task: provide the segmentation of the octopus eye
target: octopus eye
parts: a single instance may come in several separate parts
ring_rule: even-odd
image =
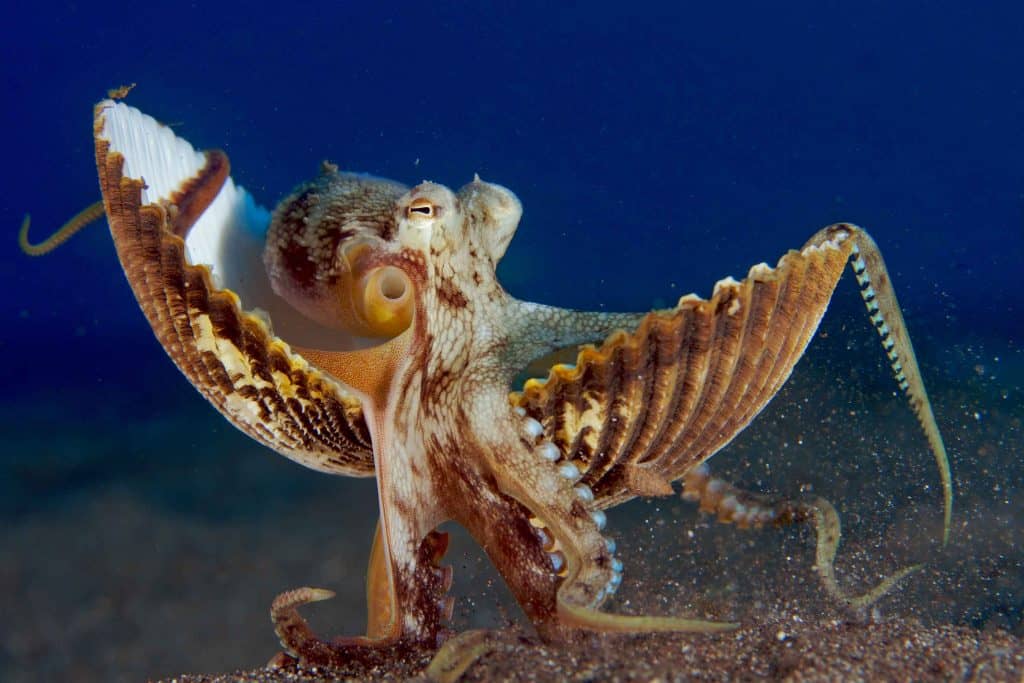
[[[407,217],[412,218],[418,216],[428,218],[434,217],[438,212],[437,208],[430,200],[421,197],[413,200],[409,205],[407,211]]]

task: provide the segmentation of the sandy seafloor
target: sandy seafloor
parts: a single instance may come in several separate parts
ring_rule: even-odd
[[[468,672],[471,680],[663,680],[916,678],[923,680],[1019,680],[1024,674],[1024,430],[1024,353],[1016,343],[967,334],[952,340],[918,333],[918,352],[953,462],[957,491],[952,542],[944,549],[937,544],[941,517],[936,472],[910,412],[895,394],[872,331],[856,308],[844,305],[832,310],[790,382],[751,428],[711,461],[717,473],[747,487],[774,493],[816,492],[835,501],[846,525],[837,567],[843,585],[865,585],[900,565],[924,559],[929,564],[867,615],[844,613],[825,598],[814,575],[811,533],[797,528],[741,532],[703,517],[678,497],[635,501],[610,511],[609,531],[617,538],[626,570],[624,586],[607,609],[740,620],[744,627],[734,635],[596,638],[573,650],[540,646],[482,554],[458,528],[446,559],[456,567],[454,628],[510,628],[503,647]],[[337,590],[338,598],[304,611],[324,635],[358,634],[363,626],[363,573],[376,512],[373,481],[340,479],[310,472],[258,446],[227,425],[183,380],[154,344],[151,366],[130,369],[145,379],[151,395],[143,408],[120,377],[92,390],[67,389],[7,402],[2,409],[18,430],[7,438],[0,489],[5,529],[0,538],[0,581],[6,612],[0,620],[0,681],[135,681],[259,668],[278,651],[267,613],[274,594],[302,584]],[[399,680],[410,672],[398,667],[376,675]],[[911,330],[928,330],[927,321],[910,319]],[[847,281],[838,298],[856,299]]]

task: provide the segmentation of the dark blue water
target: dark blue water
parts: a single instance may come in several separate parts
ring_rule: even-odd
[[[1020,444],[1020,375],[998,369],[1021,363],[1024,311],[1024,9],[1017,3],[792,2],[681,7],[679,3],[404,3],[250,3],[234,6],[134,3],[23,3],[0,10],[0,59],[5,166],[0,218],[8,234],[0,255],[4,412],[0,419],[9,448],[0,461],[10,463],[0,510],[12,524],[63,509],[129,474],[153,470],[152,461],[123,457],[113,430],[179,414],[196,414],[199,433],[183,436],[175,426],[139,441],[179,437],[161,466],[178,457],[204,486],[147,480],[136,489],[162,505],[209,512],[224,501],[198,494],[218,469],[203,443],[220,425],[166,360],[133,301],[104,228],[96,226],[43,260],[21,256],[13,239],[24,212],[32,212],[35,240],[99,197],[93,157],[92,106],[111,87],[138,82],[127,102],[168,123],[197,147],[220,147],[230,155],[233,177],[268,207],[317,171],[321,159],[413,184],[425,178],[456,187],[479,175],[515,190],[525,206],[524,220],[499,273],[509,290],[522,298],[581,308],[642,310],[692,291],[706,296],[717,279],[778,258],[824,225],[844,219],[868,228],[884,252],[929,380],[954,385],[980,376],[975,402],[938,405],[939,419],[964,470],[972,472],[975,451],[957,450],[957,430],[977,428],[989,408],[1002,410],[1005,440]],[[1022,474],[1018,468],[990,475],[1018,516]],[[11,645],[6,654],[11,667],[24,666],[26,654]],[[1019,593],[999,608],[1021,620]],[[841,289],[848,312],[860,305],[852,288]],[[111,440],[98,450],[91,426]]]
[[[684,10],[669,4],[566,8],[522,5],[517,11],[474,3],[413,4],[374,10],[369,2],[287,9],[284,3],[249,4],[229,11],[129,3],[100,11],[87,5],[24,7],[4,22],[2,46],[8,167],[2,218],[13,229],[29,210],[43,232],[98,197],[92,162],[91,106],[110,86],[139,82],[129,102],[171,124],[197,146],[220,146],[232,157],[234,176],[268,206],[312,173],[323,158],[411,183],[427,178],[457,187],[477,173],[517,191],[526,208],[522,229],[506,260],[508,286],[517,293],[565,305],[634,308],[673,294],[669,284],[706,293],[714,279],[776,257],[824,224],[845,219],[865,226],[877,237],[895,272],[907,311],[941,320],[952,309],[997,333],[1020,335],[1024,292],[1010,284],[1024,254],[1024,82],[1024,17],[1012,4],[867,3],[758,5]],[[3,274],[21,296],[3,298],[4,319],[30,315],[10,345],[85,328],[90,335],[144,337],[100,229],[43,264],[7,254]],[[570,264],[574,278],[557,277]]]

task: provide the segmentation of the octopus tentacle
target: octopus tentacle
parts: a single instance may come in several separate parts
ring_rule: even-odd
[[[66,222],[56,231],[40,243],[30,243],[28,237],[31,221],[30,215],[26,214],[19,231],[18,238],[18,243],[22,252],[31,256],[39,256],[47,254],[63,244],[78,232],[104,215],[105,211],[102,200],[89,205]]]
[[[395,593],[391,584],[387,567],[387,557],[382,534],[382,525],[378,522],[373,541],[368,565],[366,585],[367,615],[366,634],[368,638],[375,639],[385,638],[392,630],[395,623],[398,610]]]
[[[488,555],[527,616],[544,638],[551,640],[563,640],[567,635],[558,622],[555,595],[560,580],[551,559],[550,537],[544,538],[540,529],[532,523],[530,511],[517,500],[500,490],[485,478],[468,480],[467,495],[451,502],[450,509],[453,518],[465,527]]]
[[[511,299],[507,311],[510,336],[516,339],[516,343],[505,350],[504,362],[511,367],[523,367],[538,357],[582,344],[599,342],[618,330],[636,329],[646,314],[578,311]]]
[[[615,542],[602,536],[597,548],[563,540],[563,530],[549,527],[554,541],[560,545],[559,553],[565,558],[557,561],[563,564],[565,577],[557,592],[557,610],[562,623],[583,629],[611,632],[711,632],[735,629],[739,624],[647,615],[625,615],[603,612],[599,609],[606,598],[615,593],[622,582],[623,564],[614,554]],[[586,484],[580,483],[582,472],[572,460],[564,459],[555,463],[559,475],[573,484],[574,503],[583,502],[588,506],[592,523],[599,532],[603,530],[607,520],[605,512],[594,505],[594,494]],[[543,442],[542,448],[550,449],[552,442]],[[529,427],[536,423],[530,418],[525,418]],[[610,568],[610,578],[603,578]]]
[[[499,635],[489,629],[475,629],[458,634],[447,641],[437,652],[424,672],[428,680],[438,683],[455,683],[478,660],[496,650],[500,641]]]
[[[709,632],[736,628],[733,624],[664,617],[619,615],[600,612],[601,605],[621,585],[623,565],[614,555],[615,543],[601,534],[607,522],[605,513],[596,506],[593,491],[580,481],[581,470],[550,442],[542,438],[543,430],[539,422],[514,409],[506,426],[512,428],[502,443],[485,450],[484,457],[492,457],[491,471],[496,473],[498,490],[506,497],[504,519],[517,518],[516,525],[469,524],[471,530],[504,573],[507,582],[522,606],[543,605],[529,615],[545,637],[565,637],[575,629],[622,632],[683,631]],[[530,558],[530,573],[537,573],[541,552],[547,556],[547,582],[527,581],[520,573]],[[516,562],[501,562],[509,548],[516,556]],[[520,548],[530,545],[529,536],[533,536],[532,547],[525,553]]]
[[[906,393],[938,464],[944,492],[944,540],[948,538],[952,493],[948,460],[889,279],[874,243],[863,230],[851,224],[837,224],[819,231],[802,250],[788,252],[774,268],[756,264],[740,284],[728,278],[718,283],[709,301],[687,294],[672,311],[649,313],[634,330],[614,333],[601,346],[582,349],[571,365],[554,365],[543,380],[527,380],[521,393],[510,394],[510,401],[544,424],[550,439],[585,464],[585,477],[604,509],[639,495],[671,494],[670,483],[721,449],[758,414],[780,389],[814,333],[848,261],[853,268],[902,390]]]
[[[553,443],[542,439],[541,425],[531,418],[517,416],[522,439],[532,450],[518,449],[525,457],[533,459],[536,472],[533,484],[524,485],[521,479],[500,482],[504,490],[527,507],[535,519],[534,526],[544,530],[557,545],[549,552],[553,570],[564,578],[558,590],[558,611],[564,621],[563,606],[597,609],[621,579],[621,563],[612,555],[608,542],[601,533],[606,524],[606,514],[592,506],[593,494],[588,487],[578,486],[581,472],[575,463],[552,451]]]
[[[886,577],[874,587],[861,595],[853,595],[842,589],[835,578],[834,561],[841,535],[841,526],[839,517],[833,506],[825,498],[817,497],[802,507],[806,521],[813,525],[817,536],[815,569],[821,578],[826,591],[832,598],[854,609],[862,609],[870,606],[899,585],[900,581],[908,575],[922,568],[924,564],[918,563],[901,568]]]
[[[317,588],[303,587],[280,594],[272,604],[271,615],[275,630],[286,653],[285,659],[279,656],[272,660],[278,667],[289,657],[308,667],[350,667],[357,666],[370,667],[386,665],[395,659],[408,657],[418,650],[414,644],[395,639],[374,640],[366,637],[337,638],[331,641],[324,640],[315,635],[297,609],[301,605],[328,599],[335,594],[331,591]]]
[[[370,610],[366,636],[336,638],[329,641],[319,638],[298,611],[302,605],[329,599],[336,595],[332,591],[320,588],[302,587],[278,595],[272,603],[271,618],[282,646],[289,655],[307,666],[326,666],[373,665],[384,664],[395,657],[435,650],[449,634],[438,624],[451,618],[453,600],[445,594],[451,586],[451,568],[439,566],[439,562],[448,546],[448,534],[434,531],[426,535],[420,546],[412,578],[420,595],[417,605],[434,605],[432,614],[419,614],[420,620],[434,625],[425,641],[423,632],[413,632],[400,621],[402,602],[398,600],[388,601],[389,611],[380,612],[381,606],[373,600],[374,593],[368,595]],[[381,531],[378,527],[374,551],[371,555],[369,577],[380,575],[383,563],[388,559],[375,548],[380,547]],[[397,596],[400,588],[409,588],[392,584],[386,590],[393,596]]]
[[[893,374],[901,392],[905,394],[927,440],[939,470],[943,492],[944,513],[943,546],[949,541],[953,500],[953,488],[949,460],[918,365],[916,357],[899,304],[879,248],[868,233],[855,226],[840,224],[824,228],[809,239],[806,246],[825,241],[838,231],[849,231],[854,243],[850,259],[850,265],[856,276],[862,298],[888,357]]]
[[[307,621],[298,613],[297,608],[303,605],[330,599],[334,597],[335,593],[327,589],[308,587],[300,587],[280,594],[273,600],[270,612],[275,631],[281,644],[289,654],[297,658],[318,644],[319,640],[310,628]]]
[[[896,587],[903,578],[921,568],[923,564],[916,564],[901,568],[886,577],[874,587],[860,595],[851,594],[840,587],[835,576],[834,562],[841,536],[841,522],[833,505],[824,498],[815,497],[807,501],[773,500],[766,496],[742,490],[721,479],[713,477],[705,463],[693,469],[684,476],[683,499],[698,502],[701,512],[717,515],[718,522],[735,523],[738,528],[759,528],[767,525],[782,526],[793,523],[807,523],[813,527],[816,537],[816,553],[815,568],[829,596],[849,608],[858,609],[869,607]]]
[[[795,522],[798,515],[796,504],[792,502],[773,500],[767,496],[743,490],[721,479],[711,476],[710,470],[706,464],[701,464],[684,475],[682,499],[697,503],[701,512],[716,515],[718,522],[729,524],[734,524],[739,528],[760,528],[767,525],[782,526]]]

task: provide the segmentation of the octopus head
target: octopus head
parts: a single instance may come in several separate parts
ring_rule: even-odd
[[[513,237],[522,214],[522,206],[515,194],[503,186],[485,182],[476,176],[473,181],[459,190],[458,198],[473,233],[473,240],[480,245],[494,264],[500,261]]]
[[[443,254],[453,256],[472,253],[482,254],[495,265],[504,254],[516,230],[522,211],[518,198],[510,191],[502,186],[485,182],[477,177],[454,194],[442,185],[426,182],[414,188],[398,202],[399,239],[404,246],[419,249],[428,254]]]
[[[379,178],[338,172],[335,166],[327,165],[319,178],[298,188],[276,208],[271,222],[263,257],[273,291],[307,317],[325,326],[361,338],[392,338],[410,326],[415,307],[417,279],[403,253],[410,251],[419,252],[431,267],[457,273],[485,273],[489,263],[491,272],[505,252],[521,217],[521,205],[514,194],[501,186],[483,182],[477,177],[456,194],[443,185],[425,182],[409,190],[399,184]]]
[[[321,177],[301,186],[275,209],[262,257],[274,292],[307,317],[329,328],[362,338],[392,338],[410,326],[415,306],[414,280],[398,253],[401,246],[394,240],[400,224],[394,214],[394,207],[407,193],[405,187],[394,182],[372,177],[338,172],[335,166],[326,165]]]

